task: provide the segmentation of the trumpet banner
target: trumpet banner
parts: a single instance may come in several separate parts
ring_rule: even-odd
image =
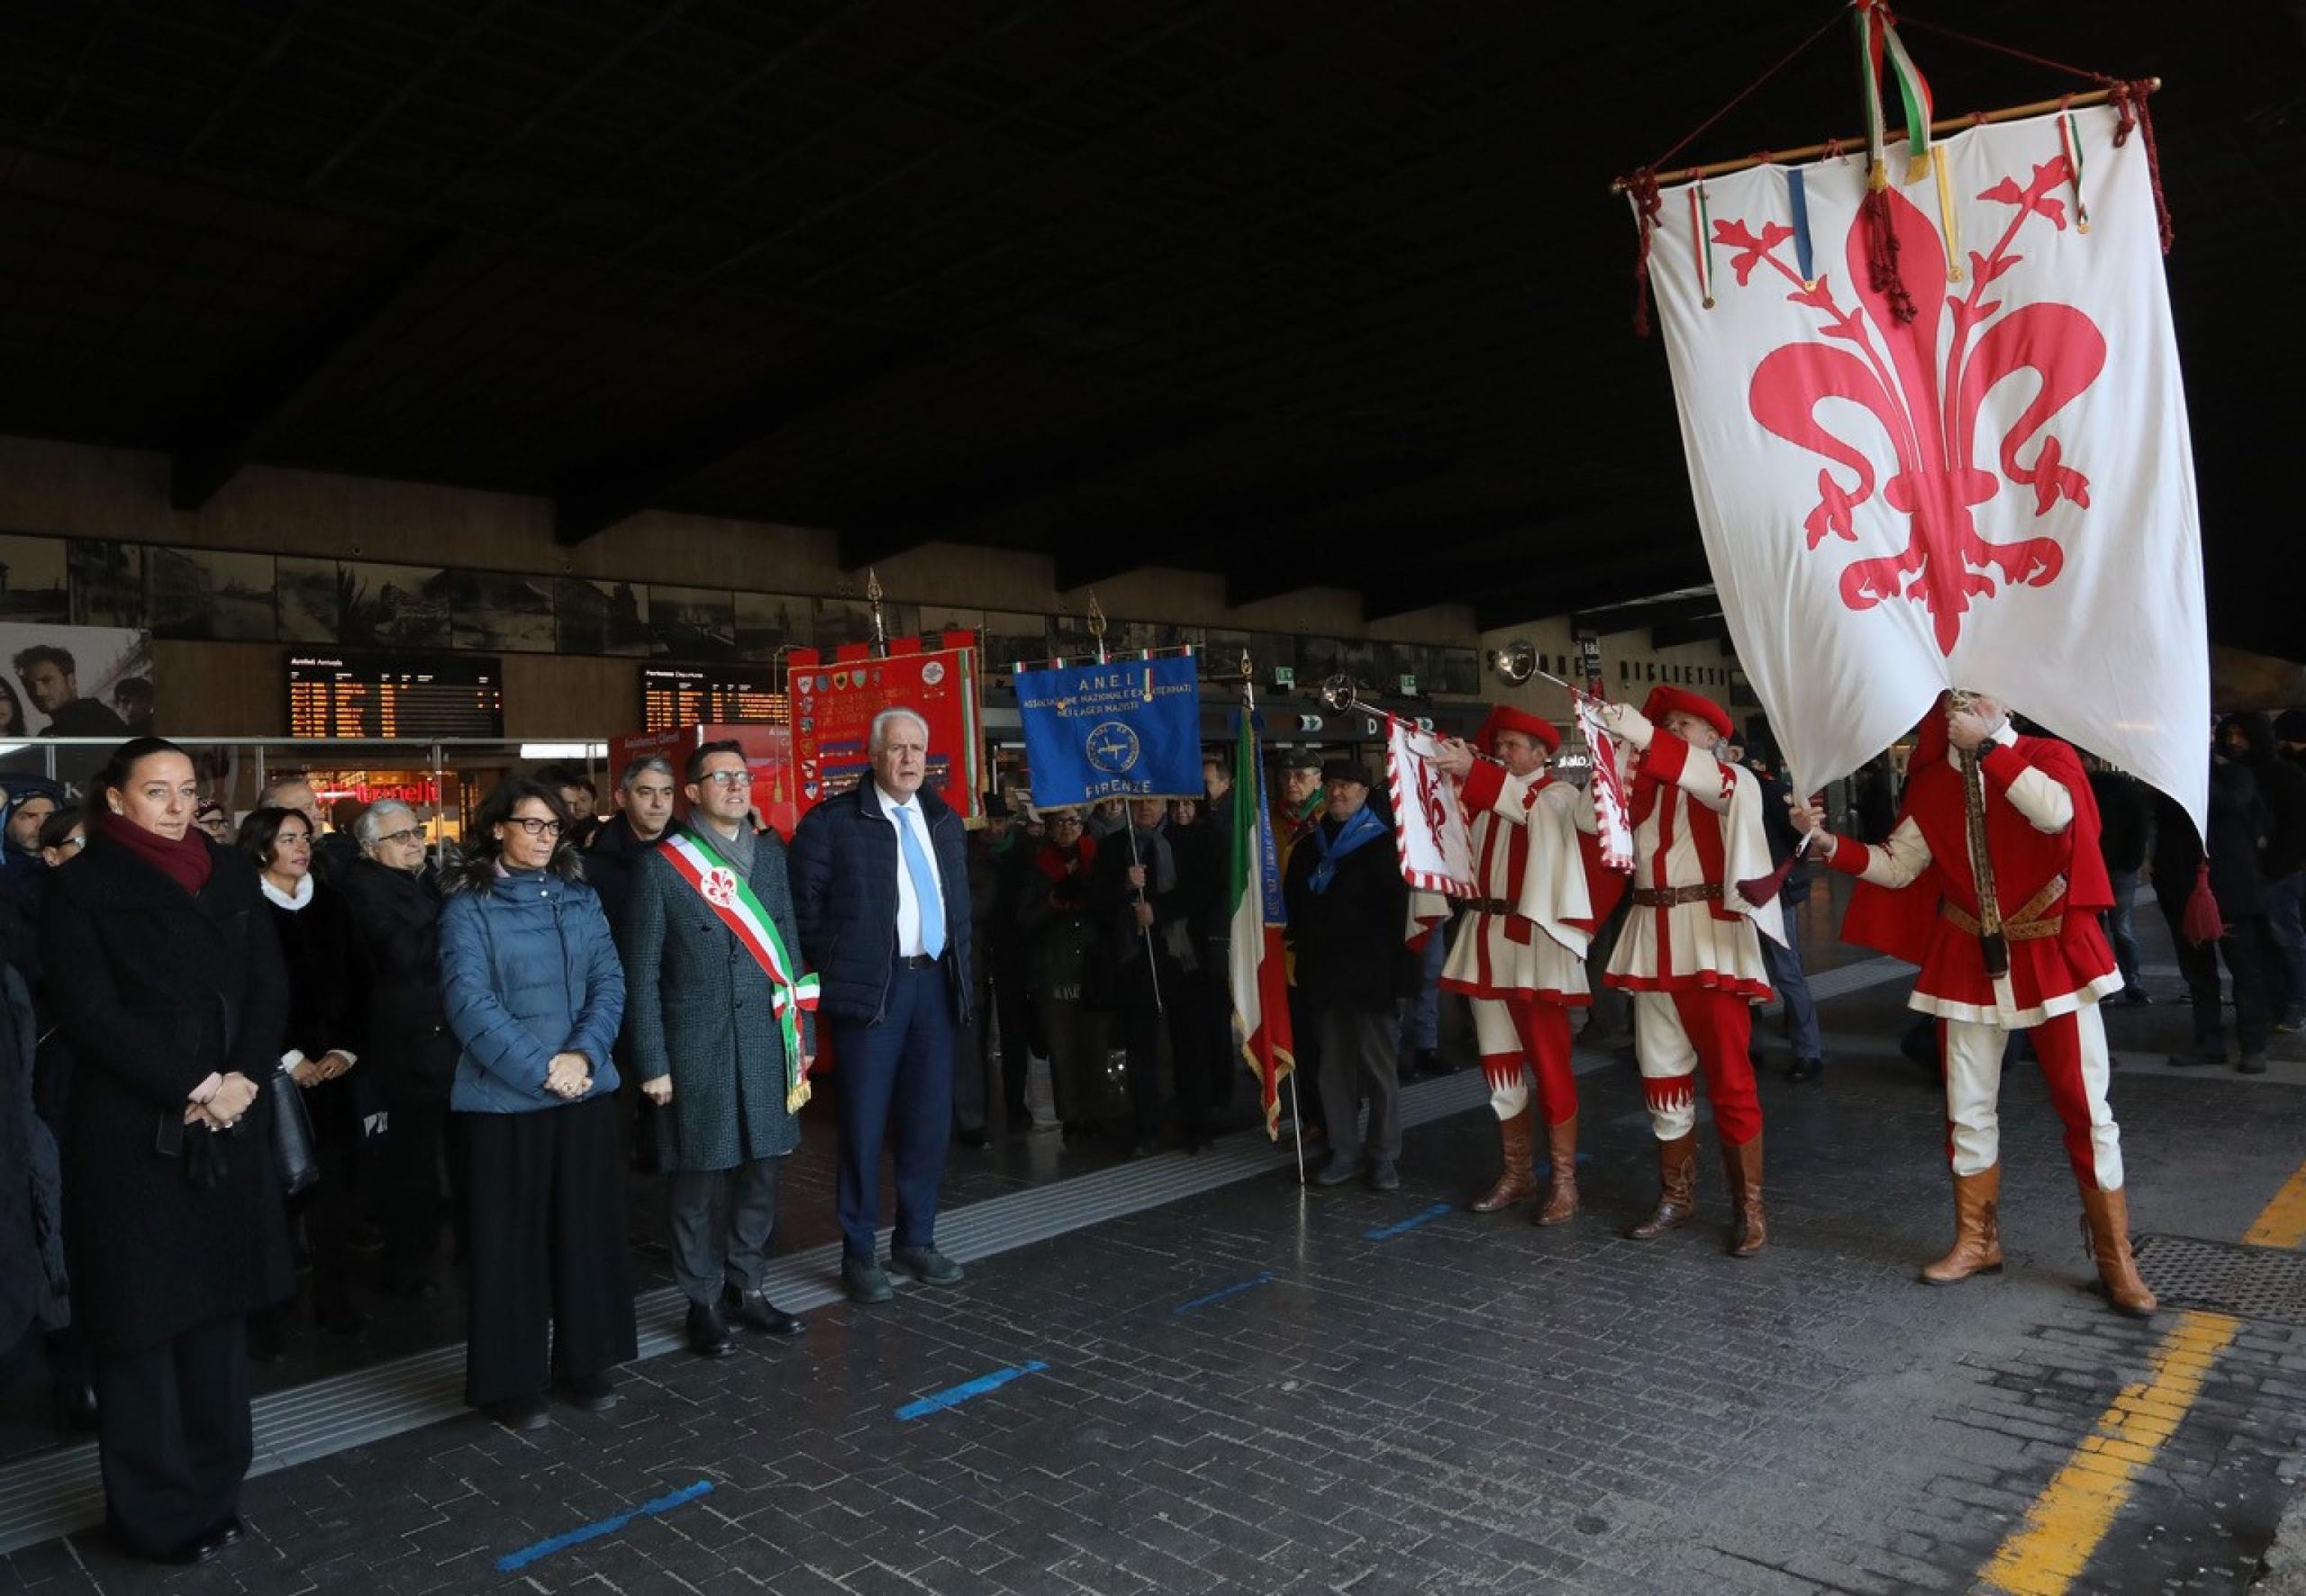
[[[1700,526],[1733,641],[1802,792],[1845,775],[1911,728],[1946,686],[1978,689],[2169,793],[2202,826],[2207,796],[2210,682],[2194,469],[2144,140],[2118,141],[2117,112],[2101,107],[1973,128],[1938,143],[1918,162],[1890,148],[1886,236],[1862,213],[1867,163],[1856,157],[1757,168],[1666,190],[1650,257]],[[1877,273],[1886,253],[1911,304],[1911,321]]]

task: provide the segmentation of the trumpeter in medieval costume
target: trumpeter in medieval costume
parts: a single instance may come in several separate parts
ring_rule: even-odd
[[[1762,1119],[1750,1056],[1750,1003],[1770,998],[1759,936],[1782,937],[1780,915],[1757,914],[1734,884],[1770,875],[1758,778],[1711,753],[1734,730],[1727,712],[1710,698],[1661,685],[1638,712],[1624,704],[1605,704],[1600,712],[1614,735],[1639,751],[1630,795],[1636,864],[1631,906],[1603,979],[1632,995],[1637,1056],[1660,1160],[1660,1194],[1652,1213],[1627,1235],[1648,1241],[1686,1223],[1695,1214],[1695,1076],[1702,1069],[1714,1116],[1733,1214],[1727,1242],[1733,1256],[1750,1256],[1765,1246]]]
[[[1534,1194],[1534,1120],[1543,1118],[1550,1167],[1549,1188],[1535,1222],[1548,1227],[1567,1221],[1580,1207],[1575,1174],[1579,1106],[1571,1063],[1570,1010],[1591,1003],[1584,958],[1596,920],[1608,910],[1594,903],[1620,877],[1594,871],[1580,835],[1595,830],[1593,809],[1578,788],[1550,776],[1548,763],[1559,748],[1560,732],[1541,717],[1501,705],[1492,709],[1472,744],[1446,742],[1435,765],[1457,781],[1460,802],[1467,814],[1477,895],[1469,900],[1441,977],[1442,987],[1470,998],[1478,1050],[1500,1128],[1503,1169],[1494,1184],[1471,1206],[1475,1212],[1497,1212]]]
[[[1921,966],[1911,1006],[1937,1018],[1945,1075],[1957,1229],[1953,1249],[1920,1272],[1925,1282],[1943,1285],[2000,1268],[1998,1098],[2007,1033],[2028,1030],[2058,1115],[2081,1192],[2090,1247],[2109,1300],[2120,1312],[2144,1318],[2157,1306],[2130,1256],[2120,1134],[2107,1101],[2110,1059],[2098,1003],[2123,984],[2098,918],[2112,899],[2101,853],[2097,807],[2078,755],[2063,741],[2016,734],[2002,703],[1980,694],[1951,694],[1919,729],[1901,818],[1884,843],[1868,846],[1826,832],[1819,812],[1797,805],[1793,814],[1833,867],[1860,878],[1844,925],[1844,937]]]

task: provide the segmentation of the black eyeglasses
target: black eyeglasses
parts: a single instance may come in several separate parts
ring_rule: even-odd
[[[707,773],[699,777],[699,784],[704,786],[733,787],[740,784],[750,784],[753,778],[749,768],[738,770],[725,770]]]
[[[413,840],[422,840],[423,833],[421,827],[409,827],[389,833],[380,835],[377,839],[380,843],[400,844]]]
[[[519,828],[532,839],[543,836],[559,836],[564,829],[561,821],[531,817],[510,817],[506,823]]]

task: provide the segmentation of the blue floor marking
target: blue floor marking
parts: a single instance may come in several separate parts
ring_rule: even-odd
[[[701,1480],[693,1484],[643,1503],[625,1512],[540,1542],[498,1559],[495,1566],[499,1573],[512,1573],[550,1554],[616,1532],[637,1518],[661,1514],[713,1491],[713,1482]]]
[[[1451,1212],[1452,1205],[1440,1202],[1405,1220],[1391,1225],[1365,1231],[1365,1240],[1375,1241],[1387,1239],[1425,1224]]]
[[[913,1419],[956,1406],[970,1399],[994,1390],[1027,1374],[1048,1369],[1046,1362],[1036,1360],[1020,1366],[1001,1370],[921,1399],[895,1410],[894,1417],[901,1421]]]
[[[1277,1279],[1272,1271],[1266,1271],[1254,1277],[1226,1287],[1204,1296],[1179,1304],[1171,1310],[1173,1316],[1178,1316],[1229,1298]]]

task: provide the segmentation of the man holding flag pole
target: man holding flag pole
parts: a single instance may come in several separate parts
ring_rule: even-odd
[[[1243,696],[1233,768],[1245,789],[1233,803],[1229,885],[1230,936],[1229,977],[1236,1036],[1244,1059],[1258,1083],[1259,1099],[1269,1138],[1277,1138],[1280,1081],[1289,1075],[1294,1093],[1294,1055],[1283,939],[1285,922],[1279,860],[1258,739],[1248,660],[1243,658]],[[1302,1125],[1298,1139],[1299,1174],[1303,1178]]]

